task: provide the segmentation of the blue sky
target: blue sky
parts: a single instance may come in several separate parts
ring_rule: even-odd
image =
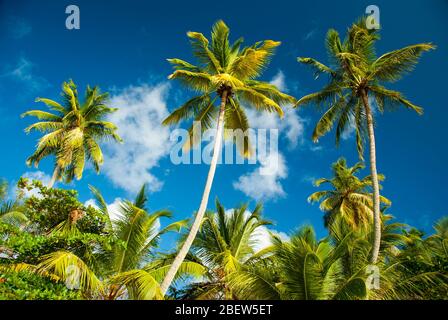
[[[0,0],[0,127],[2,152],[0,176],[14,182],[22,175],[33,177],[52,174],[52,159],[44,160],[38,169],[28,168],[24,160],[33,151],[38,135],[25,135],[23,129],[33,120],[20,118],[19,114],[31,108],[43,108],[33,100],[39,96],[58,99],[62,81],[73,78],[82,92],[87,84],[99,86],[112,94],[112,100],[122,111],[113,118],[121,124],[121,133],[127,141],[122,146],[106,146],[106,163],[99,177],[90,169],[86,170],[83,179],[70,186],[78,190],[83,201],[90,199],[88,183],[99,187],[110,204],[117,198],[133,197],[140,183],[150,183],[150,209],[170,208],[178,219],[189,217],[199,204],[208,169],[207,165],[173,165],[169,158],[169,128],[161,128],[159,120],[192,94],[177,84],[168,82],[167,77],[171,70],[165,59],[175,57],[193,61],[185,33],[191,30],[208,34],[213,22],[221,18],[229,25],[233,41],[243,35],[247,44],[266,39],[281,40],[282,44],[262,80],[275,82],[296,97],[318,90],[324,83],[324,79],[314,80],[311,72],[296,62],[296,56],[310,56],[325,61],[324,36],[329,27],[342,32],[373,3],[379,7],[382,39],[377,46],[378,54],[418,42],[434,42],[438,49],[425,55],[414,72],[391,87],[403,92],[412,102],[425,108],[425,114],[421,117],[404,109],[377,117],[377,150],[379,171],[386,175],[383,192],[394,203],[389,212],[400,220],[429,231],[433,222],[447,213],[445,200],[448,156],[444,123],[447,116],[445,78],[448,68],[446,1],[312,1],[259,1],[256,6],[247,1],[194,1],[177,3],[172,1],[44,1]],[[282,172],[270,180],[254,183],[251,188],[235,187],[242,175],[250,179],[259,165],[220,165],[217,170],[209,204],[212,209],[216,195],[228,209],[244,202],[255,203],[257,196],[264,202],[266,216],[276,222],[275,230],[288,232],[305,223],[313,223],[321,237],[325,234],[322,224],[322,215],[317,206],[308,204],[306,198],[317,189],[310,184],[313,178],[330,176],[330,164],[344,155],[352,165],[357,161],[355,143],[350,134],[338,149],[334,145],[334,131],[315,145],[309,140],[318,113],[311,109],[287,112],[288,120],[281,122],[270,117],[253,116],[253,121],[261,126],[264,122],[280,128],[280,152],[284,160]],[[71,4],[79,5],[81,13],[81,30],[66,30],[65,25],[65,7]]]

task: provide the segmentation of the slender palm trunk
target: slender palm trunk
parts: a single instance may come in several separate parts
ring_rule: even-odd
[[[361,94],[366,113],[370,148],[370,164],[373,186],[374,226],[374,232],[373,245],[371,259],[371,263],[375,264],[377,261],[379,253],[381,238],[381,227],[380,206],[380,202],[379,185],[376,164],[376,153],[375,140],[372,111],[369,104],[368,99],[368,94],[364,89]]]
[[[208,202],[210,192],[215,172],[219,154],[221,149],[223,132],[225,107],[227,100],[227,91],[224,90],[221,97],[221,103],[217,126],[217,131],[214,144],[213,154],[207,178],[200,206],[190,230],[190,231],[183,245],[175,258],[160,287],[162,295],[165,295],[175,276],[180,266],[188,253],[193,242],[200,227]]]
[[[59,164],[57,164],[55,168],[51,179],[48,185],[48,188],[52,189],[54,185],[58,178],[59,178],[60,170],[61,169]]]

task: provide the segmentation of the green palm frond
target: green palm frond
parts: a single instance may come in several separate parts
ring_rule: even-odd
[[[269,61],[269,59],[274,53],[275,48],[279,46],[282,43],[270,40],[265,40],[261,44],[250,47],[243,50],[242,54],[235,59],[232,64],[229,71],[230,73],[239,78],[244,80],[247,79],[253,79],[259,77],[261,73],[267,65]]]
[[[315,78],[318,78],[321,73],[326,73],[331,75],[335,74],[335,71],[334,71],[330,68],[322,63],[312,58],[299,57],[298,59],[297,57],[298,62],[305,64],[310,66],[314,71]]]
[[[22,118],[26,116],[33,116],[40,120],[55,121],[60,121],[63,119],[58,115],[56,115],[52,113],[38,110],[31,110],[21,114],[21,116]]]
[[[19,227],[24,225],[29,222],[29,219],[23,212],[19,211],[9,211],[4,213],[0,213],[0,221],[4,223],[13,225]]]
[[[53,100],[45,98],[36,98],[35,102],[42,102],[45,104],[52,110],[63,113],[66,112],[66,108],[57,102]]]
[[[371,67],[372,71],[368,78],[384,81],[389,81],[393,82],[401,79],[405,74],[410,73],[418,62],[421,55],[425,52],[436,48],[432,43],[423,43],[405,47],[400,49],[389,52],[381,56],[373,62]]]
[[[207,71],[215,73],[219,73],[222,68],[217,58],[214,54],[209,47],[209,40],[201,33],[195,32],[187,32],[187,36],[190,38],[190,42],[193,50],[193,53],[199,61],[204,66]]]
[[[195,72],[184,70],[177,70],[169,76],[168,79],[176,79],[182,82],[186,86],[190,88],[199,92],[206,92],[210,91],[213,87],[212,79],[207,73],[201,72]]]
[[[72,281],[71,285],[78,287],[89,292],[96,292],[102,290],[102,283],[84,262],[78,257],[71,252],[63,251],[57,251],[43,256],[40,262],[37,266],[37,272],[44,275],[47,274],[51,274],[56,276],[63,281]]]
[[[224,118],[225,116],[225,129],[228,129],[224,131],[224,138],[227,139],[231,137],[239,149],[241,154],[246,157],[251,157],[251,152],[248,131],[250,128],[249,124],[248,119],[243,108],[240,106],[239,102],[232,98],[229,98],[229,104],[231,105],[226,108]],[[228,134],[229,130],[232,134],[231,136]]]
[[[211,97],[209,93],[194,97],[188,101],[180,107],[172,112],[162,123],[164,125],[176,124],[186,119],[197,116],[201,111],[205,109],[212,104]]]
[[[123,286],[127,286],[127,290],[130,299],[145,300],[162,300],[163,296],[161,292],[159,284],[154,278],[151,274],[142,269],[136,269],[119,273],[110,278],[109,281],[112,284]]]
[[[253,89],[249,87],[239,87],[235,89],[238,94],[241,100],[248,103],[256,108],[261,111],[274,112],[278,113],[280,117],[283,117],[284,113],[280,105],[273,100]]]
[[[380,111],[383,111],[385,107],[393,108],[397,105],[402,105],[414,111],[419,115],[423,114],[423,108],[413,104],[409,100],[405,99],[401,93],[397,91],[389,90],[381,86],[376,85],[370,87],[370,89],[374,95],[376,99]]]

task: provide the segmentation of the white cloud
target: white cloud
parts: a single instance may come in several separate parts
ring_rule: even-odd
[[[44,184],[48,184],[50,181],[51,180],[51,176],[43,172],[38,170],[39,171],[32,171],[26,172],[21,176],[30,180],[39,180]]]
[[[323,149],[322,145],[318,145],[312,144],[314,145],[310,145],[309,149],[314,152],[317,152],[323,150]]]
[[[167,84],[160,84],[155,86],[144,85],[140,86],[132,86],[111,97],[110,105],[120,109],[110,116],[108,120],[118,125],[118,132],[124,140],[124,144],[113,143],[106,145],[105,152],[104,173],[117,186],[131,193],[137,193],[144,183],[148,183],[148,190],[152,192],[160,190],[163,183],[150,171],[158,165],[160,160],[168,154],[172,144],[169,139],[170,132],[168,127],[162,126],[162,122],[169,113],[166,104]]]
[[[44,186],[48,185],[51,179],[51,176],[41,171],[28,171],[30,172],[25,172],[21,177],[26,178],[32,181],[33,180],[38,180],[42,182]],[[35,196],[39,198],[41,198],[42,197],[36,188],[29,190],[24,190],[24,193],[25,197],[30,197]],[[15,193],[17,189],[16,188],[18,187],[15,187],[14,192]]]
[[[260,166],[251,172],[247,174],[240,176],[238,180],[233,183],[234,188],[241,191],[248,196],[256,200],[261,200],[265,201],[287,196],[280,181],[287,177],[287,173],[288,169],[283,156],[279,153],[272,153],[267,156],[266,159],[261,160]]]
[[[108,204],[107,205],[107,209],[109,213],[110,219],[113,221],[117,220],[121,215],[119,209],[120,211],[120,204],[123,200],[120,198],[115,198],[115,199],[112,203]],[[84,204],[86,207],[91,206],[94,208],[98,209],[98,207],[95,200],[93,199],[88,199]]]
[[[279,237],[284,241],[288,241],[289,240],[289,236],[285,233],[284,232],[280,232],[276,230],[265,227],[267,226],[262,226],[258,228],[257,228],[254,233],[252,237],[252,239],[254,242],[253,248],[255,252],[258,252],[272,245],[271,236],[270,232],[271,233]]]
[[[11,79],[24,85],[29,91],[34,92],[41,90],[49,86],[48,82],[45,78],[35,75],[34,71],[35,65],[31,61],[24,57],[20,57],[17,61],[15,65],[7,67],[5,72],[0,75],[0,77],[3,77]]]
[[[280,91],[284,91],[284,92],[288,91],[288,89],[286,85],[285,76],[284,74],[280,69],[275,76],[271,79],[270,83],[276,86]]]

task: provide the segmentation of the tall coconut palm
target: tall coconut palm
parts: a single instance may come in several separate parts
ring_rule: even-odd
[[[51,188],[57,180],[64,176],[68,182],[74,178],[81,179],[86,160],[90,160],[98,173],[103,162],[103,154],[99,144],[102,140],[109,139],[121,142],[121,138],[116,132],[117,128],[113,123],[103,120],[110,114],[117,110],[106,105],[109,93],[100,93],[98,87],[91,88],[87,87],[84,101],[82,105],[78,98],[77,87],[71,80],[62,84],[62,103],[44,98],[37,98],[35,102],[44,102],[52,112],[33,110],[25,112],[22,116],[33,116],[40,120],[26,128],[24,132],[38,131],[46,134],[39,139],[35,152],[27,160],[27,164],[37,166],[43,158],[51,155],[55,156],[55,166],[49,186]]]
[[[238,38],[232,45],[229,41],[229,29],[223,21],[217,21],[212,28],[210,41],[201,33],[188,31],[187,35],[190,39],[193,52],[198,61],[197,66],[180,59],[169,59],[175,70],[168,79],[176,79],[186,86],[199,94],[171,113],[163,122],[166,125],[177,123],[185,119],[192,118],[200,123],[202,131],[210,128],[216,122],[216,132],[212,159],[201,202],[190,231],[170,270],[162,284],[162,293],[166,292],[180,264],[187,254],[196,235],[207,207],[208,200],[222,143],[223,129],[241,129],[244,133],[249,127],[248,120],[241,104],[254,107],[261,111],[277,112],[281,117],[283,113],[281,104],[296,102],[292,97],[281,92],[272,84],[256,80],[262,73],[280,42],[269,40],[258,42],[251,46],[241,48],[243,40]],[[246,135],[242,144],[238,146],[244,155],[248,156],[250,152],[248,137]],[[192,125],[188,147],[198,142]],[[220,99],[219,107],[214,104]]]
[[[312,58],[298,58],[298,61],[312,67],[315,71],[317,76],[322,73],[327,74],[330,81],[321,91],[304,96],[297,102],[296,106],[314,104],[325,107],[325,112],[318,122],[313,133],[313,140],[316,141],[336,124],[336,143],[339,143],[341,134],[351,125],[355,127],[358,150],[361,157],[363,153],[363,140],[366,135],[370,146],[370,163],[373,186],[373,199],[375,234],[371,254],[371,262],[376,263],[378,256],[381,235],[380,216],[380,199],[377,169],[374,127],[374,112],[372,107],[376,106],[377,110],[382,113],[386,110],[390,110],[397,105],[401,105],[422,115],[423,109],[407,100],[400,92],[388,89],[383,85],[399,80],[406,74],[413,70],[423,52],[436,48],[430,43],[425,43],[412,45],[383,54],[378,58],[375,53],[374,44],[379,38],[376,29],[367,30],[364,19],[349,28],[345,40],[341,41],[339,34],[336,30],[330,29],[326,37],[326,45],[330,62],[328,66]]]
[[[358,178],[357,173],[365,167],[360,161],[352,167],[348,167],[345,159],[341,158],[332,165],[333,177],[328,179],[326,178],[317,179],[314,184],[318,187],[323,184],[330,184],[331,190],[318,191],[309,196],[308,202],[321,202],[320,209],[325,213],[324,220],[325,226],[331,230],[331,226],[336,220],[341,219],[354,230],[361,228],[368,231],[370,225],[373,220],[372,185],[372,177],[368,176],[362,179]],[[380,195],[380,201],[385,205],[389,205],[392,203],[386,198]],[[378,181],[384,180],[384,175],[378,174]]]
[[[243,269],[245,265],[256,257],[256,247],[259,243],[262,230],[260,227],[270,225],[269,221],[263,219],[261,215],[262,205],[257,205],[253,211],[249,212],[245,204],[228,212],[217,200],[216,202],[216,213],[209,211],[207,212],[200,230],[192,246],[192,253],[193,257],[208,269],[208,274],[204,281],[195,283],[188,286],[184,292],[185,298],[189,299],[193,298],[198,299],[238,299],[229,286],[230,278]]]

